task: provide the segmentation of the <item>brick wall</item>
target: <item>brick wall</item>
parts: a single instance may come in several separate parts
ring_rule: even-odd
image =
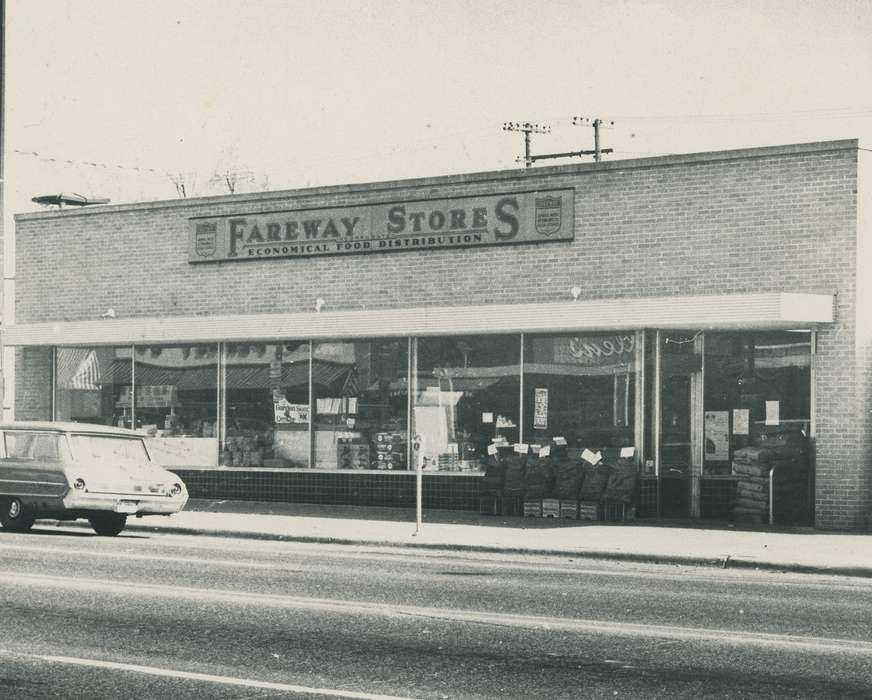
[[[334,310],[567,300],[570,286],[581,286],[583,299],[689,294],[791,291],[838,294],[836,323],[819,334],[816,398],[818,424],[817,521],[823,527],[857,527],[865,515],[861,496],[871,480],[860,435],[871,426],[861,417],[855,370],[859,363],[856,330],[857,143],[852,141],[640,160],[527,169],[412,181],[113,207],[23,216],[17,219],[17,322],[91,320],[111,306],[122,317],[306,311],[318,295]],[[187,262],[188,219],[195,216],[250,213],[566,187],[575,188],[575,241],[459,250],[413,251],[191,265]]]
[[[45,420],[51,418],[51,390],[52,356],[51,348],[40,347],[16,348],[15,355],[15,419],[20,420]]]

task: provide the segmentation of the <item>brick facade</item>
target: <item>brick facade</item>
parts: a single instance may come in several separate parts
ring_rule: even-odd
[[[17,216],[17,324],[93,319],[109,307],[125,318],[308,311],[317,295],[332,309],[366,309],[565,301],[571,286],[579,286],[584,299],[767,292],[804,292],[837,295],[835,323],[818,331],[814,394],[817,425],[816,523],[825,528],[859,528],[869,525],[870,485],[869,345],[857,332],[858,152],[854,141],[483,173],[418,180],[37,213]],[[191,265],[186,261],[189,218],[562,188],[575,189],[575,241],[499,247],[397,252]],[[46,375],[27,362],[27,350],[16,366],[16,417],[42,417],[38,387]]]

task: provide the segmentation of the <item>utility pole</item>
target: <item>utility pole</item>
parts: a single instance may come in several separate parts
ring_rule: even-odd
[[[531,154],[530,143],[530,133],[550,133],[551,127],[528,123],[506,122],[503,126],[503,131],[522,131],[525,136],[525,154],[523,159],[526,167],[531,167],[536,160],[576,157],[587,155],[593,155],[596,162],[600,162],[603,154],[614,152],[612,148],[601,148],[599,130],[606,123],[598,118],[593,119],[580,117],[573,117],[572,125],[592,126],[594,130],[594,150],[583,150],[568,152],[535,155]],[[611,126],[615,122],[607,122]]]
[[[603,120],[596,118],[592,119],[583,117],[573,117],[572,125],[592,126],[594,130],[594,150],[592,153],[596,162],[601,162],[601,154],[606,153],[611,153],[614,149],[601,149],[600,144],[600,127],[604,124]],[[612,127],[615,123],[611,121],[607,124]]]
[[[503,124],[503,131],[520,131],[524,133],[525,139],[525,153],[524,157],[525,167],[530,168],[536,157],[531,155],[531,143],[530,134],[535,133],[546,134],[551,132],[551,126],[534,124],[527,122],[523,123],[513,122],[507,122]]]

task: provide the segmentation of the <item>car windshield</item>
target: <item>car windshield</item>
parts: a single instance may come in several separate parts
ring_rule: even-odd
[[[72,435],[71,438],[73,446],[79,460],[87,462],[91,461],[142,465],[149,462],[148,454],[143,441],[137,438],[129,438],[110,436],[86,435]]]

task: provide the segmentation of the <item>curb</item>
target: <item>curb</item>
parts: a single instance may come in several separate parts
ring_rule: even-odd
[[[293,535],[200,528],[191,528],[168,526],[151,526],[143,524],[128,524],[125,531],[253,540],[353,546],[361,546],[438,551],[448,551],[565,557],[662,565],[685,566],[697,566],[724,569],[728,568],[861,578],[872,578],[872,567],[825,566],[797,563],[778,563],[733,557],[729,555],[714,557],[652,554],[598,550],[539,549],[451,543],[425,543],[304,535]],[[53,521],[56,526],[90,528],[88,524],[75,521]]]

